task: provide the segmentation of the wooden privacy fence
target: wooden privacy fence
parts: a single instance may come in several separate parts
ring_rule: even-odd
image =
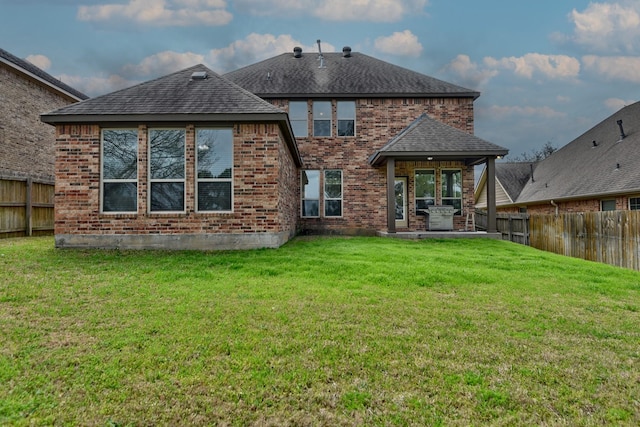
[[[529,215],[524,213],[510,214],[498,213],[496,216],[496,230],[502,234],[502,240],[507,240],[525,245],[529,245]],[[476,219],[476,228],[483,230],[486,230],[487,222],[487,211],[477,209],[475,213]]]
[[[16,178],[4,179],[0,178],[0,238],[30,236],[34,235],[51,234],[54,228],[54,185],[50,182],[40,182],[30,179],[20,179]]]
[[[530,245],[535,248],[560,254],[637,270],[640,270],[640,211],[609,211],[603,212],[570,213],[555,215],[530,215]]]

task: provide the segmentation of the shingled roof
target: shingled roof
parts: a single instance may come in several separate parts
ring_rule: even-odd
[[[88,98],[88,96],[66,84],[34,65],[27,61],[17,57],[7,51],[0,48],[0,63],[3,63],[33,79],[34,79],[48,86],[70,98],[76,101],[84,100]]]
[[[536,165],[532,180],[528,181],[517,199],[517,203],[522,204],[554,200],[596,197],[627,193],[640,193],[640,129],[640,101],[623,108],[598,124]],[[618,120],[621,120],[625,137],[622,139]]]
[[[479,93],[372,57],[361,53],[353,53],[345,51],[344,53],[323,53],[321,61],[318,53],[304,53],[297,57],[292,53],[285,53],[252,65],[224,74],[225,77],[253,93],[264,98],[289,98],[313,96],[320,97],[350,96],[355,97],[405,97],[409,96],[432,97],[465,97],[478,98]]]
[[[368,161],[373,165],[378,165],[384,162],[384,159],[390,157],[407,159],[416,158],[433,157],[439,160],[465,159],[468,164],[482,163],[487,156],[503,156],[509,153],[507,149],[486,141],[473,135],[443,123],[430,117],[426,114],[423,114],[373,155]]]
[[[297,163],[301,164],[300,157],[287,114],[278,108],[220,76],[203,65],[199,64],[165,76],[124,89],[64,107],[42,115],[41,120],[48,124],[71,123],[97,123],[186,122],[193,123],[204,122],[208,123],[217,122],[229,123],[242,122],[277,122],[283,131],[287,143]]]

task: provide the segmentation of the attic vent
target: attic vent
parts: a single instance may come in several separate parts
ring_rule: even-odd
[[[351,48],[348,46],[344,46],[342,52],[343,52],[343,56],[344,58],[348,58],[351,57]]]
[[[208,75],[206,71],[196,71],[198,72],[193,72],[191,76],[191,80],[203,80],[208,78]]]
[[[300,47],[294,47],[294,57],[296,58],[300,58],[302,55],[302,48]]]

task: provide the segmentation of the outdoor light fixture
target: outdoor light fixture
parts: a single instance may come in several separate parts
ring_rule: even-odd
[[[427,157],[428,162],[429,161],[432,161],[434,158],[431,156]]]

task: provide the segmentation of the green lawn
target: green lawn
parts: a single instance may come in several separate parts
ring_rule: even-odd
[[[0,240],[0,425],[274,425],[384,425],[562,425],[640,425],[640,273],[551,254],[507,242],[486,240],[410,241],[376,238],[299,238],[276,250],[229,252],[190,252],[55,250],[51,237]]]

